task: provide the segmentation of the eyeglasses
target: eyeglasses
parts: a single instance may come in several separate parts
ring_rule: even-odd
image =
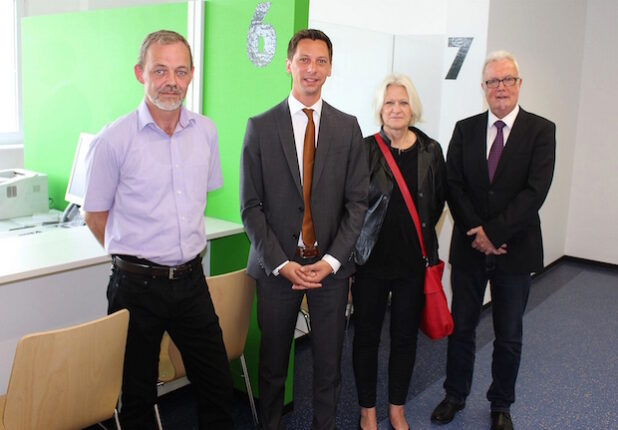
[[[502,79],[492,79],[484,81],[485,86],[488,88],[494,89],[499,87],[501,82],[502,83],[503,83],[505,87],[510,87],[515,85],[520,78],[518,77],[513,77],[509,76]]]

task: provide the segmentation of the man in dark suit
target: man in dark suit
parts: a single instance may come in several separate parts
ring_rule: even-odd
[[[351,254],[362,225],[367,206],[368,178],[361,131],[355,118],[337,110],[321,99],[321,87],[331,72],[332,46],[328,37],[319,30],[302,30],[292,37],[288,46],[286,69],[292,76],[292,90],[289,97],[265,113],[249,119],[242,150],[240,180],[241,217],[251,243],[247,271],[257,280],[258,322],[261,332],[259,375],[259,393],[264,429],[284,429],[282,413],[289,355],[299,309],[304,293],[307,297],[312,326],[311,339],[314,360],[313,383],[313,429],[334,429],[337,405],[341,386],[340,367],[348,289],[348,279],[354,268]]]
[[[432,413],[431,421],[442,424],[450,422],[456,413],[463,408],[471,386],[475,355],[475,332],[481,312],[486,284],[490,281],[492,313],[495,337],[492,366],[492,383],[487,393],[491,406],[492,429],[513,429],[509,407],[515,400],[515,384],[520,362],[522,339],[522,321],[531,283],[531,273],[543,269],[543,253],[540,223],[538,212],[547,195],[553,176],[555,153],[555,125],[546,119],[525,111],[517,105],[522,82],[515,57],[504,51],[490,53],[485,63],[482,85],[490,111],[459,121],[456,125],[447,154],[448,202],[454,221],[450,253],[452,294],[452,312],[455,325],[448,342],[447,375],[444,387],[447,395]]]

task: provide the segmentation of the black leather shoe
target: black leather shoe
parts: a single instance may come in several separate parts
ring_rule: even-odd
[[[506,412],[497,412],[491,411],[491,430],[513,430],[513,426],[511,417],[510,413]]]
[[[466,404],[460,404],[454,403],[445,398],[433,411],[431,417],[431,421],[437,424],[446,424],[452,421],[456,413],[464,408]]]

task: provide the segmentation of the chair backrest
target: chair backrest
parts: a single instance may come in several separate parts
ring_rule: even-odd
[[[223,335],[224,343],[229,360],[239,358],[243,353],[248,333],[252,306],[255,292],[255,280],[246,274],[246,268],[237,271],[215,276],[208,277],[207,282],[215,311],[219,318],[219,322]]]
[[[6,396],[5,410],[2,419],[7,430],[63,430],[84,428],[113,416],[120,392],[129,314],[128,310],[120,310],[114,314],[89,322],[62,329],[27,335],[18,342]]]
[[[218,316],[220,326],[222,330],[224,343],[229,360],[236,359],[243,353],[249,327],[251,311],[255,290],[255,280],[246,275],[246,268],[237,271],[215,276],[207,277],[207,282],[215,311]],[[159,366],[159,381],[168,382],[183,377],[186,373],[179,350],[166,332],[162,338]]]
[[[186,372],[180,351],[172,340],[167,331],[163,335],[161,343],[159,359],[159,368],[158,381],[164,383],[179,379],[186,376]]]

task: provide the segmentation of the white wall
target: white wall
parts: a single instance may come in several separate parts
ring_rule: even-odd
[[[586,15],[586,1],[578,0],[493,0],[490,4],[487,51],[502,49],[510,50],[518,59],[523,79],[520,102],[523,108],[548,118],[557,124],[557,150],[555,175],[548,197],[541,211],[541,217],[545,254],[545,265],[549,264],[565,254],[565,248],[575,146],[584,42],[585,24],[582,18]]]
[[[490,0],[472,0],[464,3],[458,0],[416,0],[403,2],[399,0],[386,0],[378,6],[374,0],[310,0],[309,26],[324,30],[332,40],[334,48],[332,76],[327,80],[323,90],[324,98],[342,110],[357,116],[364,135],[373,134],[379,127],[374,120],[372,104],[375,90],[386,74],[393,72],[404,73],[412,78],[422,102],[424,121],[416,125],[441,143],[446,151],[455,121],[479,111],[483,106],[482,93],[478,90],[479,74],[486,52],[487,16]],[[456,80],[445,78],[460,48],[449,46],[449,37],[471,37],[473,40]]]
[[[24,167],[23,154],[23,145],[2,145],[0,148],[0,169],[22,168]]]
[[[524,79],[520,101],[523,107],[552,119],[557,125],[557,155],[554,181],[547,200],[541,211],[547,265],[564,254],[618,265],[618,173],[618,124],[615,118],[618,93],[615,77],[618,67],[617,32],[618,8],[615,0],[519,0],[515,2],[504,0],[492,0],[490,7],[490,17],[488,37],[488,50],[503,48],[509,49],[518,57]]]
[[[566,254],[618,265],[618,166],[618,125],[617,114],[618,86],[616,79],[618,68],[618,30],[616,24],[618,20],[618,5],[615,0],[588,0],[587,15],[582,15],[580,19],[585,18],[586,25],[581,86],[581,92],[577,122],[576,142],[572,175],[572,183],[567,232]]]
[[[618,12],[615,0],[492,0],[489,4],[489,21],[487,33],[486,52],[498,49],[506,49],[514,53],[519,60],[523,81],[520,102],[523,108],[551,119],[557,126],[556,170],[551,190],[541,212],[546,265],[566,254],[616,264],[618,260],[618,182],[618,175],[614,171],[618,165],[618,121],[609,117],[615,115],[615,101],[618,97],[615,75],[618,65],[616,48]],[[370,0],[336,0],[311,0],[310,5],[310,21],[321,21],[364,28],[370,31],[405,34],[406,25],[412,35],[419,29],[426,34],[444,34],[447,30],[447,23],[458,21],[444,19],[449,13],[449,1],[443,0],[438,2],[389,0],[379,5]],[[440,235],[442,256],[450,239],[450,219],[447,218]],[[471,97],[463,99],[476,111],[481,111]],[[480,0],[467,0],[464,4],[471,8],[478,7]],[[443,129],[453,127],[443,123],[439,137],[443,142]],[[433,19],[423,19],[433,6]],[[334,73],[337,60],[337,45],[335,45]]]
[[[58,1],[40,0],[23,0],[23,6],[24,16],[40,15],[49,14],[74,12],[108,8],[140,6],[145,6],[156,3],[166,3],[183,2],[187,0],[62,0]]]
[[[412,78],[421,99],[424,121],[416,125],[441,143],[445,155],[455,122],[459,119],[480,112],[483,108],[483,96],[480,90],[480,72],[486,53],[487,21],[490,0],[472,0],[465,2],[458,0],[415,0],[411,1],[387,0],[378,6],[374,0],[310,0],[309,26],[324,30],[333,42],[333,72],[323,88],[323,97],[337,107],[357,117],[364,135],[372,134],[379,129],[373,118],[372,102],[375,89],[386,74],[393,72],[405,73]],[[472,44],[456,79],[444,79],[460,48],[449,47],[449,37],[473,37]],[[447,261],[453,222],[448,210],[438,226],[440,258]],[[450,265],[446,265],[443,281],[446,295],[450,301]]]
[[[310,0],[309,20],[326,22],[334,24],[347,25],[357,28],[386,33],[405,34],[443,34],[446,29],[445,17],[447,12],[447,0],[382,0],[378,2],[374,0]]]

